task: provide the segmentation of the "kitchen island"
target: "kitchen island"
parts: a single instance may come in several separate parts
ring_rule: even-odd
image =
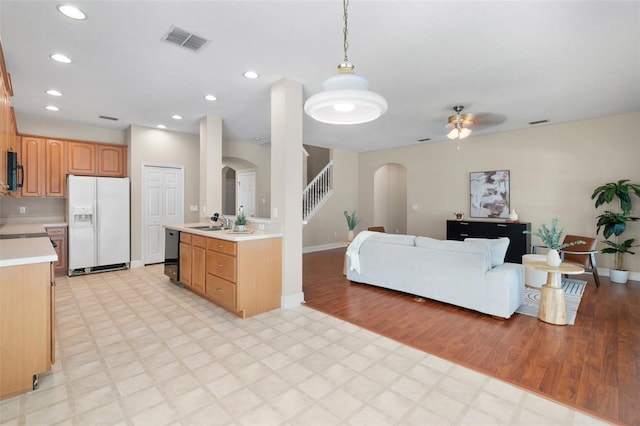
[[[53,263],[59,259],[43,225],[0,225],[0,399],[29,391],[37,387],[37,379],[38,375],[51,369],[51,365],[55,362],[55,286],[53,276]]]
[[[253,316],[279,308],[281,304],[282,286],[282,233],[250,229],[244,232],[215,229],[201,229],[211,224],[192,223],[177,225],[165,225],[166,228],[180,232],[179,255],[179,281],[185,288],[243,318]]]

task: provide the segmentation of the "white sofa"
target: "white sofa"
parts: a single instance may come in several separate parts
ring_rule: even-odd
[[[509,318],[524,301],[524,267],[520,264],[504,263],[504,256],[509,243],[508,239],[469,239],[465,241],[439,240],[418,236],[375,233],[362,231],[347,249],[347,278],[351,281],[379,286],[452,304],[502,318]]]

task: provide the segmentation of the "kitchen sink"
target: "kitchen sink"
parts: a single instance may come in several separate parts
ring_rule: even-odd
[[[207,225],[203,225],[201,226],[197,226],[187,227],[190,229],[200,230],[207,231],[216,231],[230,229],[223,227],[219,226]]]

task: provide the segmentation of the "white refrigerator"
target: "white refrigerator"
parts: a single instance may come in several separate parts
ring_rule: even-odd
[[[69,275],[128,268],[130,260],[130,183],[129,178],[117,178],[82,176],[69,175],[67,182],[67,199],[66,218],[69,228],[68,246],[69,252]]]

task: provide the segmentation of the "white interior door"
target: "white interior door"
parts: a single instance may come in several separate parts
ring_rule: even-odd
[[[236,209],[236,215],[241,205],[245,216],[250,217],[255,216],[255,172],[244,172],[242,173],[237,173],[237,186]]]
[[[160,263],[164,261],[164,225],[183,223],[184,219],[184,171],[182,167],[157,166],[145,165],[143,171],[143,260],[144,264]]]

